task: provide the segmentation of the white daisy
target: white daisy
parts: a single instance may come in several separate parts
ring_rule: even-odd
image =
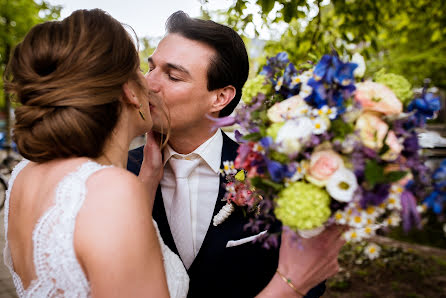
[[[303,84],[302,84],[300,89],[299,96],[302,96],[300,97],[305,98],[312,94],[313,88],[305,83]]]
[[[376,231],[379,227],[380,226],[374,225],[366,225],[365,227],[359,230],[360,235],[364,238],[369,238],[375,235]]]
[[[339,210],[335,212],[334,217],[335,222],[339,224],[344,225],[347,223],[348,219],[348,215],[345,213]]]
[[[416,208],[418,213],[421,214],[426,212],[428,208],[427,204],[420,204],[422,205],[417,205],[417,207]]]
[[[256,152],[263,154],[265,153],[265,151],[262,145],[258,143],[255,143],[253,147],[253,151]]]
[[[362,237],[361,239],[360,235],[356,229],[350,229],[344,233],[344,239],[348,242],[357,242],[362,240]]]
[[[328,117],[328,118],[332,120],[336,118],[337,114],[337,108],[335,107],[328,107],[325,113]]]
[[[304,104],[295,109],[291,115],[295,117],[305,117],[310,115],[311,113],[311,108],[306,104]]]
[[[380,257],[379,256],[381,249],[379,246],[373,243],[370,243],[365,247],[364,252],[370,260],[372,260],[378,257]]]
[[[301,83],[301,77],[299,76],[293,76],[291,79],[290,88],[292,88]]]
[[[390,215],[390,216],[385,219],[384,220],[383,225],[386,226],[395,227],[399,225],[401,221],[401,218],[399,214],[395,212]]]
[[[234,162],[232,161],[224,161],[223,164],[224,168],[223,170],[226,175],[235,175],[237,172],[236,168],[235,170]]]
[[[349,225],[354,227],[357,228],[362,228],[366,225],[367,221],[367,215],[366,217],[364,213],[356,213],[349,217]]]
[[[283,77],[280,77],[277,82],[276,87],[275,85],[275,90],[278,91],[280,90],[283,84]]]
[[[312,116],[319,117],[325,115],[325,113],[328,108],[328,106],[326,105],[321,108],[319,109],[313,109],[312,114],[314,115]]]
[[[394,194],[399,195],[404,191],[404,188],[400,185],[396,184],[392,184],[391,188],[390,189],[390,193]]]
[[[386,201],[387,205],[386,204],[387,209],[392,210],[400,210],[402,209],[400,197],[399,196],[394,194],[390,194]]]
[[[341,202],[347,202],[351,201],[356,190],[358,186],[355,174],[351,171],[345,168],[341,168],[334,173],[327,182],[326,189],[330,196],[337,200]]]
[[[326,121],[324,121],[321,117],[317,117],[312,121],[313,123],[314,128],[313,133],[317,135],[324,133],[327,129],[327,125]]]
[[[380,215],[377,207],[375,206],[368,206],[363,212],[365,213],[367,218],[369,218],[373,219]]]

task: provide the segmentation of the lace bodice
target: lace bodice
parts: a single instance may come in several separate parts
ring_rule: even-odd
[[[12,259],[8,244],[8,226],[10,193],[15,179],[20,171],[27,165],[29,161],[24,160],[16,166],[11,176],[6,194],[5,211],[5,238],[4,261],[11,273],[19,297],[90,297],[89,283],[76,257],[73,240],[76,218],[86,196],[86,181],[95,172],[106,167],[90,161],[83,164],[75,171],[65,176],[58,185],[56,189],[54,203],[42,216],[38,221],[34,229],[32,238],[33,242],[33,259],[37,278],[31,282],[27,289],[24,289],[20,278],[14,271]],[[179,257],[171,251],[164,243],[159,233],[156,223],[154,222],[162,250],[170,297],[187,297],[189,279],[185,269]]]

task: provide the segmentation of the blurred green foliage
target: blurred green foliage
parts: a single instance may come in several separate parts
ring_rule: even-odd
[[[60,15],[61,6],[53,6],[45,1],[23,0],[0,0],[0,77],[0,109],[5,109],[5,99],[3,91],[3,74],[11,52],[15,45],[20,42],[32,26],[47,20],[58,19]]]
[[[312,0],[234,0],[232,5],[228,10],[210,13],[223,19],[222,21],[244,35],[248,24],[253,23],[254,15],[247,8],[249,4],[255,4],[261,11],[262,26],[269,28],[274,24],[280,23],[286,27],[285,32],[274,40],[265,42],[264,54],[255,64],[261,64],[267,56],[271,56],[280,51],[287,51],[290,55],[290,59],[298,64],[317,59],[334,49],[342,56],[358,52],[366,57],[368,75],[386,67],[386,71],[404,75],[415,86],[421,86],[424,78],[430,78],[435,86],[446,89],[446,41],[444,37],[446,32],[446,1],[428,0],[409,0],[405,1],[391,0],[334,0],[330,1]],[[258,23],[254,31],[257,35],[260,29]]]
[[[156,48],[156,44],[157,45],[159,41],[156,39],[152,39],[148,37],[144,37],[140,39],[139,40],[140,49],[139,47],[140,65],[140,67],[141,71],[145,74],[149,69],[148,60],[147,60],[152,54]]]

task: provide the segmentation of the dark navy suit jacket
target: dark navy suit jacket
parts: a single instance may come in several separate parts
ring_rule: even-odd
[[[211,222],[199,252],[188,271],[190,281],[188,297],[194,298],[199,297],[234,297],[246,298],[256,296],[269,282],[275,273],[278,263],[279,249],[263,249],[260,243],[247,243],[237,246],[225,248],[229,240],[239,240],[253,235],[253,231],[245,230],[244,225],[249,221],[240,209],[235,208],[234,212],[221,224],[215,227]],[[162,237],[165,243],[174,253],[178,254],[167,219],[160,187],[158,187],[153,210],[153,217],[157,223]],[[238,144],[233,141],[223,133],[223,146],[221,162],[221,168],[223,168],[223,161],[234,160],[237,155]],[[138,175],[143,157],[143,146],[129,152],[128,170]],[[216,202],[213,217],[223,207],[226,202],[222,201],[225,191],[223,185],[224,181],[221,176],[218,198]],[[306,297],[320,297],[325,290],[325,284],[322,283],[310,291]]]

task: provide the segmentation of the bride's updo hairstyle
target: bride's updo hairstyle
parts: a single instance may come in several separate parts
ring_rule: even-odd
[[[47,22],[34,26],[19,45],[15,48],[6,72],[6,89],[20,103],[15,112],[15,123],[13,131],[13,138],[22,156],[34,162],[43,162],[59,158],[82,156],[93,158],[100,156],[103,151],[105,141],[109,138],[117,123],[122,107],[119,98],[122,94],[122,86],[130,79],[138,80],[139,57],[131,37],[120,23],[102,10],[78,10],[62,21]]]

